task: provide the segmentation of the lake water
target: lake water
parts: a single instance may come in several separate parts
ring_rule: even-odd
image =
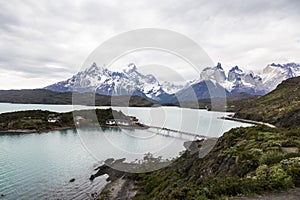
[[[184,150],[183,142],[194,138],[182,137],[174,132],[173,137],[168,137],[158,134],[154,131],[150,130],[121,130],[94,128],[92,129],[57,131],[39,134],[9,135],[0,135],[0,195],[5,194],[0,199],[87,199],[91,198],[91,193],[100,191],[106,183],[105,178],[96,178],[92,183],[89,180],[90,175],[96,172],[93,170],[102,163],[101,162],[108,158],[126,158],[128,162],[143,158],[144,153],[150,152],[157,156],[162,156],[166,158],[176,157],[180,151]],[[222,120],[218,118],[228,114],[229,113],[211,112],[203,110],[182,109],[174,107],[142,108],[127,108],[115,107],[116,110],[120,110],[126,114],[135,116],[144,124],[168,128],[203,135],[216,137],[221,135],[226,131],[234,127],[245,126],[249,126],[249,124],[231,121]],[[49,110],[60,112],[66,112],[75,109],[84,109],[89,108],[69,105],[10,104],[4,103],[0,103],[0,113],[12,111],[35,109]],[[75,178],[75,182],[69,183],[71,178]]]

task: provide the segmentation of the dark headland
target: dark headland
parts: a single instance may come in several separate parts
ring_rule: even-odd
[[[62,113],[40,110],[35,110],[21,111],[5,113],[0,114],[0,134],[9,134],[32,133],[39,133],[52,131],[57,130],[62,130],[73,129],[77,127],[92,127],[113,128],[117,128],[138,129],[147,128],[147,127],[139,123],[136,118],[124,115],[121,111],[117,111],[110,109],[95,109],[93,110],[84,110]],[[113,121],[115,123],[108,123],[109,120]],[[93,114],[96,114],[97,117],[93,118]]]

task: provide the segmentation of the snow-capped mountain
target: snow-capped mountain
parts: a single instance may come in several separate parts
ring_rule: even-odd
[[[220,84],[213,80],[203,80],[186,87],[175,94],[177,99],[182,102],[183,101],[192,101],[192,102],[198,99],[206,99],[218,97],[225,97],[231,94],[225,89]]]
[[[210,81],[215,84],[215,87],[220,88],[220,87],[224,89],[226,94],[233,94],[237,93],[244,92],[252,94],[262,94],[265,92],[263,87],[262,86],[262,78],[257,75],[256,75],[252,72],[245,73],[237,66],[236,66],[229,70],[228,75],[227,77],[221,64],[219,63],[214,67],[208,67],[203,70],[200,75],[200,79],[198,83],[197,83],[193,85],[200,84],[204,84],[201,82],[206,81]]]
[[[221,65],[221,63],[218,63],[217,66],[213,67],[207,67],[204,69],[203,70],[200,75],[200,80],[213,80],[217,82],[218,83],[224,82],[226,80],[226,76],[224,71]]]
[[[244,76],[244,72],[240,69],[238,68],[240,67],[237,66],[233,67],[233,68],[229,70],[228,75],[228,81],[233,82],[237,80],[238,79],[239,79]]]
[[[118,71],[112,71],[106,68],[98,67],[95,62],[88,68],[78,73],[69,79],[46,87],[45,89],[62,92],[70,91],[89,92],[96,92],[100,94],[108,95],[112,96],[117,95],[137,95],[152,101],[163,103],[168,103],[176,101],[176,97],[180,101],[189,101],[191,96],[198,99],[218,97],[222,97],[243,92],[243,93],[263,95],[276,88],[282,81],[295,76],[300,76],[300,65],[294,63],[282,64],[271,64],[266,67],[260,75],[253,72],[245,72],[237,66],[231,68],[227,74],[220,63],[212,67],[207,67],[201,72],[199,80],[189,81],[184,85],[167,82],[167,81],[160,82],[151,74],[145,75],[139,72],[136,66],[132,63]]]
[[[283,80],[294,77],[299,76],[300,76],[300,65],[295,63],[289,63],[281,65],[282,64],[276,64],[272,63],[272,64],[267,65],[266,69],[265,67],[262,74],[261,75],[263,82],[263,84],[267,91],[271,91],[275,89],[279,83],[280,84]]]
[[[191,84],[191,87],[185,88],[175,94],[181,99],[185,99],[188,100],[188,96],[197,96],[198,99],[205,98],[220,97],[224,97],[224,95],[231,95],[239,93],[246,93],[254,95],[263,95],[271,91],[277,87],[282,81],[295,76],[300,76],[300,64],[291,63],[280,65],[282,64],[271,64],[266,67],[261,74],[256,74],[253,72],[245,72],[237,66],[230,69],[227,76],[221,64],[219,62],[216,66],[212,67],[207,67],[202,71],[200,75],[200,79],[195,83]]]
[[[164,90],[165,91],[169,94],[173,94],[190,85],[189,82],[185,84],[177,84],[166,81],[162,81],[164,82],[161,82],[161,85]]]
[[[99,67],[94,62],[90,67],[85,70],[78,73],[69,79],[46,87],[45,89],[56,91],[64,92],[68,91],[91,92],[95,92],[101,94],[113,96],[122,95],[137,95],[151,100],[160,101],[171,96],[170,92],[174,93],[175,92],[181,89],[181,87],[167,82],[163,83],[168,86],[167,90],[165,91],[162,86],[156,78],[152,74],[144,75],[139,72],[136,66],[132,63],[127,66],[120,71],[111,71],[105,68]]]
[[[258,75],[257,75],[253,72],[246,72],[246,73],[237,66],[236,66],[229,70],[228,75],[228,80],[230,87],[228,88],[229,87],[225,88],[233,94],[239,93],[243,92],[251,94],[263,94],[267,92],[263,86],[262,83],[262,78]]]

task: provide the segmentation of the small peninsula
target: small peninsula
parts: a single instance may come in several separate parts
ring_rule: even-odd
[[[0,134],[9,134],[32,133],[39,133],[52,131],[57,130],[62,130],[71,129],[75,128],[75,122],[77,127],[92,127],[99,126],[107,128],[119,128],[121,127],[133,129],[138,128],[147,128],[147,127],[139,123],[137,118],[132,116],[128,116],[124,115],[121,111],[116,111],[110,108],[109,109],[79,110],[81,111],[66,112],[62,113],[40,110],[36,110],[20,111],[5,113],[0,114]]]

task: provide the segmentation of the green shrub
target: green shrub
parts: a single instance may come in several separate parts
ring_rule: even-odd
[[[280,162],[280,161],[284,159],[284,153],[277,151],[269,151],[267,152],[261,156],[261,157],[259,161],[260,165],[264,165],[264,164],[268,165],[272,165]]]
[[[300,186],[300,157],[295,157],[291,158],[283,160],[280,162],[282,167],[287,173],[288,174],[292,177],[293,182],[296,186]]]
[[[300,160],[299,153],[289,153],[280,151],[282,146],[294,146],[299,144],[299,131],[294,131],[275,129],[264,126],[253,126],[253,127],[233,129],[223,135],[211,151],[205,157],[200,159],[197,154],[192,155],[185,153],[171,164],[169,168],[159,170],[145,175],[139,181],[139,188],[142,192],[135,199],[216,199],[225,199],[231,196],[236,196],[261,193],[271,191],[276,191],[285,190],[294,186],[300,186]]]
[[[289,152],[290,153],[286,153],[284,156],[284,159],[295,158],[296,157],[300,157],[300,154],[299,153]]]
[[[270,185],[273,189],[284,190],[285,190],[293,186],[293,181],[291,176],[284,170],[280,164],[271,167],[269,173]]]

